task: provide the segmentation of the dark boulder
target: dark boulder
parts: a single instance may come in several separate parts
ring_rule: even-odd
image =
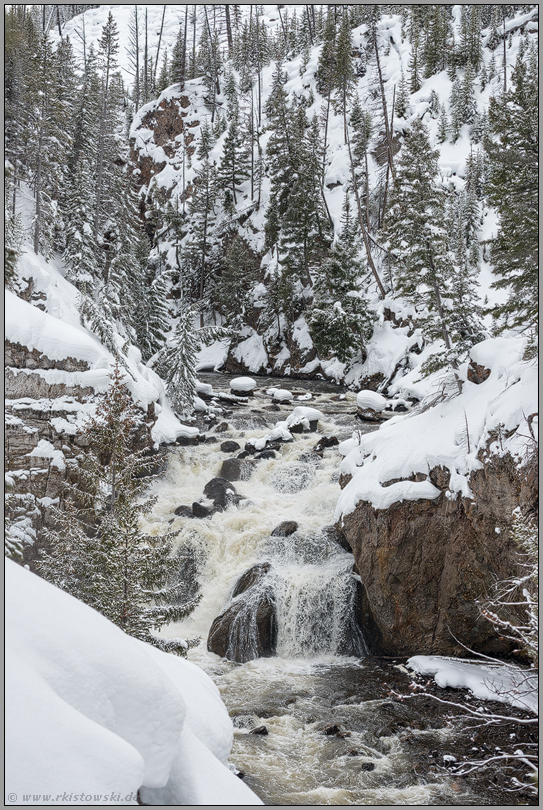
[[[233,453],[241,449],[240,445],[236,442],[232,440],[228,440],[220,444],[220,451],[227,453]]]
[[[252,729],[249,733],[253,735],[266,736],[269,734],[267,727],[263,725],[256,728]]]
[[[230,427],[228,423],[229,422],[224,421],[220,423],[215,427],[215,432],[218,433],[229,431]]]
[[[244,459],[250,456],[250,454],[247,450],[243,450],[238,454],[236,458],[240,459]]]
[[[276,537],[285,537],[289,536],[297,531],[298,527],[298,523],[295,521],[283,521],[272,531],[271,536]]]
[[[213,502],[215,506],[219,506],[225,508],[231,504],[235,500],[232,496],[236,494],[236,489],[230,481],[223,477],[215,477],[204,486],[204,496]]]
[[[241,460],[237,458],[231,458],[224,461],[221,467],[221,477],[231,482],[231,481],[248,480],[253,472],[253,463],[245,460]]]
[[[232,599],[243,593],[263,579],[270,569],[272,565],[268,562],[264,562],[255,565],[242,575],[237,582],[232,595]]]
[[[277,623],[275,598],[271,587],[263,586],[261,582],[254,585],[242,594],[221,614],[213,622],[208,636],[207,649],[216,654],[229,660],[243,663],[261,657],[270,657],[276,654],[277,638]]]
[[[262,460],[272,459],[276,458],[276,454],[274,450],[268,449],[267,449],[255,455],[257,459],[264,459]]]
[[[180,446],[196,446],[199,444],[199,440],[197,436],[193,437],[179,436],[176,441],[176,444]]]
[[[322,453],[326,449],[339,445],[339,439],[335,436],[323,436],[315,446],[312,450],[316,453]]]
[[[179,505],[174,511],[174,515],[181,517],[193,517],[193,511],[191,507],[187,505]]]
[[[205,443],[212,444],[218,443],[219,439],[215,436],[207,436],[205,440]]]
[[[198,502],[194,502],[192,506],[192,513],[194,517],[199,518],[204,518],[209,517],[214,514],[215,511],[217,511],[215,507],[203,504]]]

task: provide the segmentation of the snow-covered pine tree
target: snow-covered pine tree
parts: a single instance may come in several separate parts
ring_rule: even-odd
[[[90,418],[82,435],[87,448],[80,458],[81,481],[77,487],[71,485],[66,508],[51,510],[55,528],[47,531],[49,551],[42,551],[37,567],[42,576],[102,613],[127,633],[166,651],[184,655],[188,645],[182,640],[164,640],[153,632],[173,621],[178,621],[188,614],[195,603],[179,604],[182,586],[179,582],[178,561],[172,554],[173,533],[149,536],[139,529],[140,517],[150,511],[155,500],[141,498],[149,479],[144,477],[156,463],[156,457],[150,460],[143,451],[134,450],[134,445],[141,422],[120,369],[117,364],[112,371],[109,389],[98,403],[95,416]]]
[[[538,316],[538,88],[537,54],[532,52],[526,61],[518,60],[513,76],[514,88],[500,99],[491,98],[489,115],[492,137],[487,139],[486,146],[489,168],[486,190],[488,200],[496,209],[499,215],[499,230],[491,245],[491,257],[495,279],[493,287],[509,291],[508,301],[494,309],[493,316],[500,327],[522,327],[536,325]]]
[[[424,336],[430,341],[442,340],[443,348],[434,354],[424,369],[429,372],[441,367],[452,367],[458,389],[463,386],[457,372],[459,336],[455,309],[464,305],[457,297],[453,284],[455,273],[459,271],[454,266],[446,223],[446,193],[438,179],[437,151],[431,149],[428,132],[424,124],[417,119],[406,136],[397,164],[397,172],[390,198],[390,203],[384,227],[387,243],[394,269],[395,292],[418,309],[417,317]],[[465,293],[463,301],[469,297]]]
[[[357,259],[356,226],[352,216],[348,191],[344,199],[341,232],[330,253],[315,273],[314,296],[308,319],[311,336],[320,356],[325,357],[335,354],[341,362],[347,363],[358,355],[365,356],[365,345],[372,332],[372,321],[367,308],[367,303],[360,289],[360,278],[364,272]]]
[[[203,345],[207,345],[215,340],[225,337],[227,333],[224,329],[208,326],[198,329],[195,324],[199,314],[198,309],[191,305],[185,305],[181,310],[177,324],[174,331],[154,361],[154,366],[167,385],[168,394],[175,409],[179,414],[185,417],[191,414],[194,409],[194,400],[196,393],[196,357]]]
[[[218,310],[225,318],[225,324],[230,327],[240,327],[250,305],[250,292],[257,280],[258,268],[258,258],[243,238],[238,233],[234,233],[229,236],[220,277],[217,281],[215,288],[215,304]]]

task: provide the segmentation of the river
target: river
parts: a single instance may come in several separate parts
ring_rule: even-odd
[[[377,426],[355,419],[355,394],[323,382],[257,378],[258,388],[245,406],[230,408],[226,402],[210,421],[199,416],[203,432],[218,441],[172,449],[166,474],[152,486],[159,499],[145,526],[149,534],[179,529],[176,545],[188,598],[199,593],[201,600],[189,618],[162,631],[166,637],[202,638],[199,646],[189,651],[189,658],[212,676],[233,719],[235,731],[231,760],[266,805],[286,806],[297,805],[431,805],[452,806],[521,804],[530,803],[505,794],[487,773],[460,780],[447,767],[476,742],[479,749],[492,741],[462,734],[448,723],[445,713],[429,700],[396,701],[390,691],[408,692],[411,679],[401,660],[383,660],[365,654],[365,645],[354,617],[355,580],[352,574],[353,558],[321,530],[331,525],[339,492],[337,446],[315,455],[313,448],[322,435],[348,438],[354,429],[373,430]],[[266,580],[274,590],[277,606],[277,655],[240,664],[223,659],[205,649],[211,622],[228,606],[233,589],[240,576],[259,561],[272,565]],[[201,499],[205,484],[220,473],[222,461],[238,454],[221,452],[220,442],[235,440],[242,450],[246,441],[261,437],[299,403],[323,411],[317,433],[296,434],[293,441],[282,445],[275,458],[258,460],[249,478],[233,484],[244,498],[239,504],[205,519],[176,517],[173,510]],[[272,386],[291,389],[299,397],[312,393],[312,398],[280,405],[278,410],[265,390]],[[228,392],[229,375],[202,374],[200,379],[213,385],[215,391]],[[271,537],[272,529],[285,520],[298,522],[298,531],[288,537]],[[250,734],[253,729],[264,726],[268,734]],[[346,639],[350,639],[349,656],[344,655]],[[325,733],[336,725],[339,733]]]

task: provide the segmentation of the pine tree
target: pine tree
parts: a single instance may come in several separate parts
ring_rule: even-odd
[[[395,272],[394,276],[396,293],[417,307],[419,320],[423,334],[428,341],[442,340],[442,348],[436,351],[424,370],[429,371],[445,366],[453,369],[457,386],[461,391],[462,383],[458,375],[458,327],[455,309],[465,305],[455,296],[453,281],[456,270],[450,248],[446,222],[446,193],[438,181],[438,153],[430,147],[428,131],[420,120],[416,120],[406,137],[397,165],[397,173],[391,194],[389,210],[385,222],[385,233]]]
[[[179,639],[169,641],[156,636],[153,631],[186,616],[196,603],[179,604],[182,585],[178,580],[178,560],[172,555],[172,543],[175,533],[148,536],[139,528],[140,518],[151,510],[155,499],[140,499],[147,482],[143,477],[157,461],[146,458],[143,451],[134,450],[134,444],[141,422],[118,365],[112,370],[110,387],[98,404],[95,416],[90,418],[82,435],[87,448],[81,460],[81,480],[79,485],[70,487],[70,497],[64,510],[54,509],[51,514],[57,526],[48,532],[50,551],[42,551],[37,567],[42,576],[100,612],[130,635],[170,652],[185,655],[187,643]]]
[[[355,237],[356,229],[352,219],[349,195],[346,192],[343,207],[342,228],[339,238],[333,245],[329,255],[321,265],[316,273],[314,288],[314,296],[308,320],[311,335],[316,348],[322,358],[335,354],[341,362],[348,362],[361,353],[364,357],[366,340],[371,336],[372,324],[363,295],[360,291],[360,277],[363,271],[357,259],[358,252]]]
[[[202,346],[224,337],[228,334],[224,329],[213,327],[196,328],[195,323],[198,316],[198,310],[193,306],[185,306],[182,310],[174,332],[158,355],[155,364],[156,369],[166,383],[168,394],[177,412],[185,417],[191,414],[194,409],[194,400],[196,393],[196,357]]]
[[[247,148],[247,144],[239,126],[239,113],[236,109],[230,120],[229,127],[224,142],[223,153],[218,173],[219,186],[225,190],[225,209],[230,212],[237,203],[237,194],[242,184],[250,177],[249,166],[250,157]]]
[[[409,113],[409,93],[405,76],[402,69],[401,77],[396,95],[394,112],[397,118],[406,118]]]
[[[538,78],[535,54],[528,62],[518,61],[513,76],[515,86],[502,100],[491,99],[489,118],[493,137],[487,140],[486,149],[489,165],[489,171],[486,189],[489,203],[495,207],[499,215],[499,230],[491,245],[491,258],[496,279],[493,284],[495,288],[509,290],[509,300],[494,310],[493,315],[502,325],[516,327],[534,325],[537,321],[538,251]]]
[[[224,262],[220,277],[215,288],[215,298],[217,308],[225,318],[225,325],[234,327],[240,326],[250,306],[250,292],[257,280],[258,263],[255,255],[247,243],[240,235],[235,233],[231,238],[224,257]]]
[[[333,68],[332,82],[336,92],[334,102],[335,113],[343,116],[344,126],[344,140],[347,144],[347,113],[354,86],[355,77],[352,56],[352,39],[350,30],[348,14],[344,13],[342,19],[336,46],[334,67]]]

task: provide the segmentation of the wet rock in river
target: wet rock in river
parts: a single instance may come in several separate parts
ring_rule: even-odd
[[[231,458],[224,461],[221,467],[221,477],[229,481],[248,480],[253,472],[253,462],[236,458]]]
[[[209,517],[214,514],[215,511],[217,511],[215,507],[210,505],[203,504],[199,502],[194,502],[192,506],[192,515],[197,518],[204,518]]]
[[[267,727],[263,725],[256,728],[252,729],[249,733],[253,735],[266,736],[269,734]]]
[[[265,460],[272,459],[276,458],[276,454],[273,450],[269,449],[266,449],[256,455],[256,458]]]
[[[230,427],[228,423],[229,422],[224,421],[220,423],[215,427],[215,432],[217,433],[229,431]]]
[[[179,517],[193,517],[193,511],[191,506],[185,505],[180,505],[175,509],[174,514]]]
[[[236,441],[228,440],[220,444],[220,451],[227,453],[233,453],[241,449],[240,445]]]
[[[322,532],[325,537],[338,545],[347,552],[352,553],[352,550],[343,532],[337,526],[332,525],[323,527]]]
[[[241,459],[249,458],[250,454],[247,450],[243,450],[238,454],[236,458]]]
[[[232,595],[232,599],[243,593],[256,584],[267,574],[271,567],[270,562],[263,562],[255,565],[242,575],[237,582]]]
[[[219,506],[225,508],[230,505],[237,499],[232,497],[238,493],[232,483],[227,479],[223,477],[217,477],[210,480],[204,487],[204,496],[213,502],[215,506]]]
[[[243,663],[261,657],[270,657],[276,654],[277,640],[277,622],[275,598],[271,588],[254,585],[236,599],[228,608],[213,621],[208,638],[207,646],[208,650],[232,661]]]
[[[214,620],[209,633],[207,645],[208,650],[230,660],[242,663],[261,657],[270,657],[276,654],[277,638],[277,621],[275,597],[272,589],[266,581],[266,576],[271,567],[270,563],[265,562],[256,565],[244,573],[237,582],[233,592],[233,602]]]
[[[289,536],[297,531],[298,527],[298,523],[295,521],[283,521],[272,531],[271,536],[276,537],[285,537]]]
[[[339,439],[335,436],[323,436],[315,446],[312,450],[316,453],[322,453],[326,449],[339,445]]]

